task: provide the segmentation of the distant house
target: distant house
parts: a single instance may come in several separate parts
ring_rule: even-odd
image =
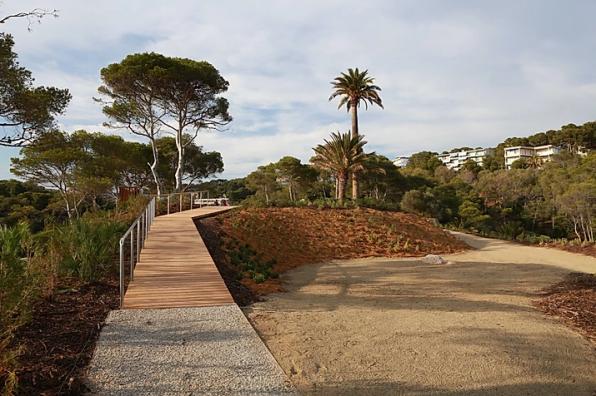
[[[494,154],[494,149],[490,148],[475,148],[477,149],[464,150],[453,152],[440,154],[438,157],[449,169],[459,170],[466,161],[472,160],[482,167],[484,158],[490,155]]]
[[[505,165],[507,169],[511,169],[514,162],[521,159],[527,159],[537,157],[543,162],[549,161],[553,155],[559,154],[561,151],[560,147],[552,145],[543,145],[539,146],[522,146],[506,147],[504,150]]]
[[[394,165],[398,167],[398,168],[402,168],[406,166],[407,166],[408,163],[410,158],[406,156],[398,156],[400,157],[396,157],[393,161]]]

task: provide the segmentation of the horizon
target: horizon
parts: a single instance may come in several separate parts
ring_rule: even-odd
[[[425,150],[439,153],[457,147],[492,147],[510,136],[524,137],[572,123],[580,125],[595,119],[596,85],[596,26],[589,20],[596,10],[596,3],[581,0],[570,5],[556,2],[532,1],[505,7],[488,2],[399,2],[381,1],[370,4],[335,2],[321,4],[306,2],[288,12],[293,2],[273,2],[257,9],[246,3],[228,2],[199,5],[184,1],[148,7],[139,0],[122,5],[110,0],[91,8],[75,1],[6,1],[0,4],[0,14],[39,7],[59,10],[59,18],[45,18],[28,32],[26,21],[12,21],[1,28],[14,36],[20,64],[32,72],[37,84],[69,89],[74,97],[65,114],[58,118],[60,128],[69,132],[80,129],[113,133],[101,125],[106,120],[93,97],[98,96],[99,70],[135,52],[153,52],[211,62],[231,84],[226,96],[230,101],[230,112],[234,119],[225,132],[201,133],[196,144],[222,153],[225,171],[216,178],[239,178],[260,166],[290,154],[307,162],[312,148],[333,131],[347,131],[350,126],[348,113],[328,100],[332,79],[349,67],[368,69],[381,89],[385,110],[374,107],[360,113],[360,129],[369,142],[366,148],[392,159]],[[19,149],[0,148],[0,178],[15,178],[9,171],[11,157],[17,156]],[[127,140],[140,141],[127,133],[117,133]],[[360,21],[358,32],[345,29],[354,25]],[[361,23],[361,14],[376,15]]]

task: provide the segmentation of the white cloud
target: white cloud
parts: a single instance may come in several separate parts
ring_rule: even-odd
[[[307,160],[313,146],[331,131],[349,129],[349,117],[328,100],[331,79],[349,66],[368,68],[383,89],[384,110],[375,108],[361,114],[361,126],[372,149],[389,156],[427,149],[438,151],[456,146],[494,145],[507,136],[523,135],[573,122],[580,123],[596,118],[596,25],[592,23],[596,2],[578,1],[568,4],[535,0],[521,3],[417,1],[268,1],[158,2],[110,0],[92,4],[73,0],[7,0],[0,12],[41,7],[60,9],[60,18],[45,20],[29,34],[21,21],[7,26],[16,37],[16,48],[24,65],[32,70],[40,83],[70,88],[74,99],[61,122],[66,128],[100,129],[103,118],[99,105],[91,101],[99,84],[99,68],[137,51],[158,51],[167,55],[209,60],[231,81],[228,96],[234,121],[225,133],[200,135],[200,142],[208,150],[221,150],[226,166],[226,176],[240,176],[265,163],[291,154]],[[7,163],[6,156],[0,148],[0,162]]]

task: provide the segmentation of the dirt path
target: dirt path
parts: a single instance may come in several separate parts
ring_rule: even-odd
[[[287,274],[288,292],[271,296],[264,302],[256,304],[246,310],[247,315],[294,384],[304,393],[332,394],[484,395],[594,395],[596,391],[596,354],[594,345],[553,318],[546,317],[530,305],[540,289],[559,280],[570,271],[596,272],[596,259],[552,249],[528,247],[465,235],[459,236],[479,250],[445,257],[451,262],[442,266],[424,264],[415,259],[364,259],[302,267]]]

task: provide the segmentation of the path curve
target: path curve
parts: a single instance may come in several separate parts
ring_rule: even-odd
[[[363,259],[300,267],[283,277],[289,290],[244,310],[292,382],[305,394],[354,394],[395,395],[581,395],[592,396],[596,390],[596,356],[594,345],[560,322],[537,311],[531,304],[542,288],[558,281],[571,271],[596,273],[596,258],[552,249],[529,247],[502,241],[457,234],[478,250],[445,256],[451,263],[447,265],[427,265],[416,259]]]

